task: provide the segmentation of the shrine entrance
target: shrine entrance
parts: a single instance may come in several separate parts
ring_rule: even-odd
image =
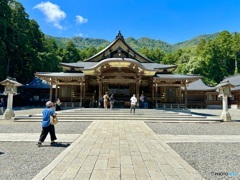
[[[103,83],[103,92],[108,92],[109,96],[112,94],[114,94],[115,101],[114,106],[115,107],[120,108],[129,107],[130,105],[130,99],[133,94],[135,94],[136,84],[134,83],[122,83],[124,82],[116,84],[114,83]]]

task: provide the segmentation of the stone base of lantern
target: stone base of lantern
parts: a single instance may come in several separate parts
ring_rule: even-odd
[[[223,111],[220,117],[222,119],[224,120],[222,121],[231,121],[231,117],[229,113],[229,112],[224,111],[226,112]]]
[[[3,119],[12,119],[10,118],[15,117],[14,111],[11,109],[6,109],[3,115]]]

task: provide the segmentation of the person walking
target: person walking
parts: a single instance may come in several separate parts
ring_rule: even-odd
[[[115,101],[114,94],[111,94],[110,99],[109,97],[110,103],[110,109],[113,109],[114,103]]]
[[[3,98],[1,98],[0,103],[0,114],[3,115],[4,111],[4,102]]]
[[[52,107],[53,107],[53,103],[51,101],[47,101],[46,103],[46,107],[42,112],[43,116],[42,123],[42,131],[40,135],[39,140],[37,144],[40,148],[41,147],[43,142],[44,142],[46,137],[47,137],[48,133],[50,133],[51,145],[52,145],[56,144],[55,140],[57,139],[55,132],[55,127],[50,122],[50,116],[54,117],[58,116],[57,115]]]
[[[108,105],[109,98],[108,93],[107,91],[103,97],[104,103],[104,108],[107,109]]]
[[[130,113],[132,113],[132,109],[134,114],[135,114],[135,110],[137,101],[137,97],[136,99],[135,95],[134,93],[130,100],[131,102]]]

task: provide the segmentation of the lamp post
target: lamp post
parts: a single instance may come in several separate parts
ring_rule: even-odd
[[[228,97],[231,97],[231,88],[235,87],[230,83],[228,82],[230,81],[223,81],[219,83],[216,87],[218,90],[219,88],[219,93],[218,97],[222,97],[222,100],[223,110],[221,114],[220,118],[224,120],[222,121],[231,121],[231,117],[229,112],[228,111]]]
[[[19,83],[18,83],[15,78],[7,77],[5,81],[0,82],[1,85],[5,86],[4,94],[8,95],[7,105],[7,109],[5,111],[3,115],[3,119],[12,119],[10,118],[15,117],[14,111],[12,109],[13,99],[13,95],[16,94],[17,94],[17,87],[23,85]]]

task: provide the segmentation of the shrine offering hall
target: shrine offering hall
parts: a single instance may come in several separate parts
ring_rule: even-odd
[[[148,98],[149,108],[172,106],[170,107],[179,107],[183,108],[187,106],[187,85],[192,82],[199,80],[202,76],[190,75],[185,75],[173,74],[173,71],[176,69],[177,65],[166,65],[157,63],[145,57],[137,52],[126,43],[121,33],[119,32],[115,39],[111,44],[101,51],[88,59],[81,62],[71,63],[60,63],[64,70],[64,72],[57,73],[51,72],[39,72],[35,73],[35,76],[50,83],[50,100],[55,101],[59,96],[64,106],[79,107],[99,107],[101,98],[107,91],[109,95],[114,94],[116,100],[115,103],[115,107],[129,107],[131,95],[136,94],[138,100],[142,93]]]

